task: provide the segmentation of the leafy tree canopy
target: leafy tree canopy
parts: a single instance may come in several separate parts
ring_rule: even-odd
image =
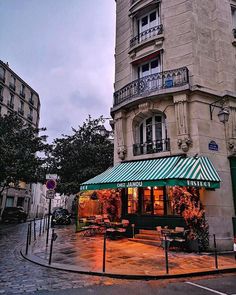
[[[44,159],[36,154],[39,152],[47,152],[50,150],[50,146],[46,144],[46,136],[39,136],[39,132],[43,129],[36,129],[22,121],[15,113],[3,116],[0,116],[0,195],[3,191],[3,190],[13,184],[13,185],[18,186],[19,181],[32,182],[36,182],[45,177],[42,174]]]
[[[93,119],[90,117],[82,124],[84,125],[78,127],[78,131],[72,127],[73,135],[65,135],[61,138],[54,141],[53,149],[49,165],[51,173],[55,173],[59,176],[60,180],[57,188],[58,192],[70,194],[71,193],[78,193],[79,191],[80,184],[104,171],[113,164],[113,144],[109,138],[109,134],[101,134],[100,130],[104,121],[102,116],[97,119]]]

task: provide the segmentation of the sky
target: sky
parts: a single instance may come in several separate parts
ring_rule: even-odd
[[[62,134],[72,134],[72,127],[77,129],[87,118],[89,114],[94,118],[101,116],[110,117],[110,108],[113,102],[114,64],[115,29],[115,0],[0,0],[0,58],[4,63],[8,62],[11,69],[15,72],[39,94],[41,103],[40,118],[40,127],[47,127],[46,133],[49,137],[49,141],[62,136]]]

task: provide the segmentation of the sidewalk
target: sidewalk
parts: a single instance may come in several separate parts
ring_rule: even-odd
[[[157,278],[200,275],[212,273],[236,271],[236,262],[233,253],[218,256],[218,270],[215,268],[215,255],[168,251],[169,269],[169,275],[166,274],[166,268],[165,251],[160,247],[133,242],[125,238],[118,240],[111,240],[107,239],[106,248],[106,264],[105,273],[102,272],[103,264],[103,236],[87,237],[82,237],[79,233],[75,233],[75,225],[69,226],[61,226],[54,229],[58,236],[53,245],[53,249],[52,262],[50,266],[48,264],[49,251],[50,247],[51,233],[48,246],[46,249],[46,232],[39,238],[37,232],[37,239],[26,258],[38,264],[53,268],[84,273],[138,279],[157,279]],[[25,248],[23,248],[22,253],[25,257]]]

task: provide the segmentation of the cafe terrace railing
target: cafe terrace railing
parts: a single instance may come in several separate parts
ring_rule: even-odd
[[[167,138],[166,139],[150,141],[150,142],[141,143],[137,143],[133,145],[133,152],[134,156],[136,156],[146,154],[156,153],[161,152],[170,151],[170,140],[171,139]]]
[[[161,23],[160,25],[150,28],[149,29],[144,31],[136,36],[130,40],[130,46],[131,48],[136,45],[146,41],[149,39],[154,37],[163,33],[163,26]]]
[[[187,67],[183,67],[178,69],[166,71],[149,75],[139,79],[133,81],[114,93],[114,107],[136,96],[149,95],[149,93],[163,89],[168,89],[176,87],[180,87],[185,85],[189,83],[189,75]]]

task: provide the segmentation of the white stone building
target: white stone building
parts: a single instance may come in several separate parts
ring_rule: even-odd
[[[236,25],[236,0],[116,0],[115,91],[111,112],[114,122],[114,157],[115,169],[83,184],[82,189],[122,188],[122,215],[140,227],[153,228],[158,225],[180,225],[180,219],[174,215],[171,206],[171,188],[175,185],[197,187],[206,212],[206,216],[209,223],[210,244],[214,233],[217,238],[217,244],[220,249],[232,249],[233,241],[233,223],[236,231],[235,211],[236,207],[236,61],[236,36],[234,29]],[[218,118],[230,115],[227,122],[222,123]],[[155,169],[159,162],[163,161],[161,170]],[[151,203],[147,210],[146,203]],[[217,179],[217,173],[221,180]]]

